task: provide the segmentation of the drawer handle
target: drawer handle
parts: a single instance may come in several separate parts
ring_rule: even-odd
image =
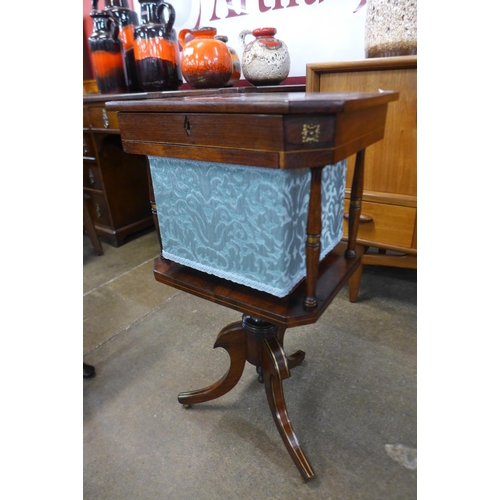
[[[88,152],[88,149],[87,144],[85,138],[83,140],[83,153],[85,156]]]
[[[98,218],[101,218],[102,215],[99,204],[97,203],[95,204],[96,210],[96,214]]]
[[[358,221],[362,224],[373,222],[373,218],[370,216],[364,214],[360,214],[360,221]],[[348,213],[344,213],[343,217],[347,220],[349,219],[349,215]]]
[[[108,116],[105,109],[102,109],[102,114],[104,126],[105,128],[109,128],[109,121]]]
[[[92,172],[93,171],[89,171],[89,176],[90,184],[92,184],[92,186],[95,182],[95,178]]]

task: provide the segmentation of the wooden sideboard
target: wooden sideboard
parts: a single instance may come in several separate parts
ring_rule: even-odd
[[[416,269],[417,263],[417,56],[402,56],[343,62],[307,64],[306,92],[342,92],[392,90],[399,92],[399,100],[389,107],[384,139],[366,149],[363,206],[357,241],[367,249],[371,247],[378,249],[378,253],[364,253],[362,264],[395,266]],[[357,300],[360,282],[355,279],[350,282],[349,296],[351,301]],[[348,159],[348,186],[352,178],[354,167],[354,156]],[[350,191],[346,190],[346,213],[350,197]],[[347,221],[345,221],[345,235],[347,235]]]
[[[104,103],[112,98],[116,100],[116,96],[96,96],[83,97],[83,182],[84,200],[98,235],[106,239],[115,247],[123,245],[128,236],[154,226],[151,210],[149,195],[149,171],[146,157],[125,153],[122,146],[116,113],[106,111]]]

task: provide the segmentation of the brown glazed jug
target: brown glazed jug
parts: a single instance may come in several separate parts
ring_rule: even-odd
[[[138,0],[141,6],[141,12],[142,24],[134,29],[134,54],[139,83],[142,90],[151,91],[178,90],[182,83],[182,76],[180,64],[180,57],[176,31],[172,28],[175,21],[175,10],[170,4],[160,0],[155,1],[147,0]],[[165,11],[169,17],[164,21]]]
[[[184,29],[179,32],[179,42],[182,48],[181,57],[181,65],[182,73],[187,83],[195,88],[216,88],[223,87],[227,85],[233,73],[233,62],[230,51],[226,44],[222,41],[215,38],[217,32],[216,28],[210,27],[203,27],[196,29]],[[185,39],[189,35],[195,38],[189,41]]]
[[[129,89],[126,80],[125,68],[122,48],[122,44],[119,38],[119,27],[109,13],[103,10],[94,10],[89,14],[93,21],[93,32],[88,40],[90,52],[90,56],[99,93],[104,94],[128,93]]]
[[[214,39],[224,42],[227,46],[230,52],[233,64],[233,71],[231,76],[229,80],[224,87],[231,87],[235,85],[240,80],[241,72],[241,63],[239,57],[237,53],[231,46],[227,45],[228,37],[224,35],[216,35]]]
[[[127,84],[131,92],[137,92],[141,90],[138,81],[133,45],[134,39],[134,28],[139,25],[139,19],[137,13],[133,10],[129,8],[128,0],[104,0],[104,10],[110,13],[118,25],[119,29],[119,37],[122,43],[122,47],[124,56]],[[94,10],[99,0],[93,0]]]

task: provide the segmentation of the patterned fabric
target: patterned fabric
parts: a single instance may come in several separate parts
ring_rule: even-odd
[[[310,181],[310,169],[281,170],[159,157],[149,157],[162,243],[162,254],[166,259],[281,297],[286,296],[306,274],[305,250]],[[346,160],[324,167],[322,175],[322,216],[321,259],[341,240],[343,228],[342,220],[346,171]]]

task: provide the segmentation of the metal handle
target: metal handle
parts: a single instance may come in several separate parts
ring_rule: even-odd
[[[105,109],[103,107],[102,112],[102,114],[104,126],[105,128],[109,128],[109,121],[107,113]]]
[[[88,152],[88,147],[86,143],[85,138],[83,138],[83,153],[85,156]]]

